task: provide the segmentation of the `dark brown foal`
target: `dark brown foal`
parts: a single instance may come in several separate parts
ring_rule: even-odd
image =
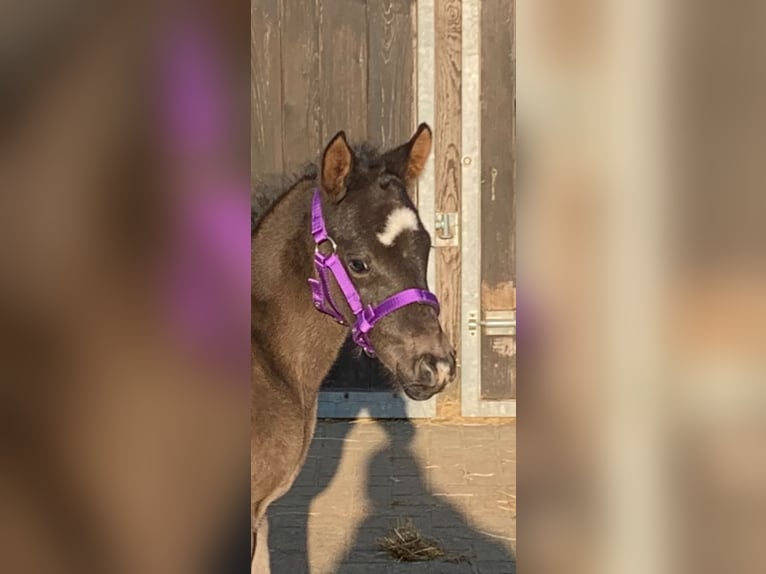
[[[360,326],[360,313],[354,311],[347,288],[330,273],[324,298],[337,309],[336,320],[317,309],[307,279],[316,278],[315,253],[337,254],[347,283],[370,312],[397,293],[427,293],[426,271],[431,242],[407,193],[425,166],[431,147],[431,130],[423,124],[408,142],[382,155],[366,146],[352,149],[341,131],[325,148],[317,178],[306,177],[297,182],[266,212],[252,233],[252,378],[251,497],[254,543],[253,573],[269,573],[266,512],[270,504],[288,491],[303,464],[314,432],[319,388],[335,360],[352,325]],[[419,299],[398,305],[376,319],[368,334],[368,352],[375,352],[407,395],[416,400],[429,399],[455,377],[455,353],[438,322],[438,306]],[[321,202],[321,219],[330,238],[317,247],[312,230],[312,204],[315,211]]]

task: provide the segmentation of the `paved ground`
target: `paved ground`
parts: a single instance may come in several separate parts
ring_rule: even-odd
[[[516,458],[515,425],[446,425],[405,421],[362,421],[351,422],[320,421],[307,463],[291,491],[270,509],[272,574],[450,574],[454,573],[515,574]],[[410,518],[423,534],[441,542],[445,550],[462,555],[467,559],[460,563],[437,561],[417,563],[398,563],[377,549],[376,542],[397,519]]]

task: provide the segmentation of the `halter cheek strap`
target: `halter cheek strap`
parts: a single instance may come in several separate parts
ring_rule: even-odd
[[[328,315],[344,326],[348,324],[332,297],[330,290],[330,276],[334,277],[343,295],[355,318],[352,328],[352,337],[355,343],[362,347],[368,355],[375,356],[369,337],[369,333],[380,319],[407,305],[414,304],[424,304],[433,306],[439,314],[439,305],[437,297],[429,291],[413,288],[398,292],[377,305],[364,305],[340,258],[337,254],[337,246],[328,233],[322,212],[320,194],[319,190],[315,188],[312,200],[312,234],[315,243],[314,262],[317,277],[308,279],[315,308],[321,312]],[[329,243],[332,251],[326,255],[320,252],[319,246],[324,243]]]

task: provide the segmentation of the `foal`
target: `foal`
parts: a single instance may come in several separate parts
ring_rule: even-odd
[[[266,512],[269,504],[287,492],[304,462],[315,429],[318,391],[351,328],[353,339],[367,352],[378,356],[410,399],[425,400],[442,390],[455,376],[455,353],[438,321],[438,301],[427,289],[426,272],[431,242],[407,193],[425,166],[431,147],[432,137],[430,128],[422,123],[410,141],[381,155],[367,147],[351,149],[343,132],[338,133],[325,148],[317,178],[305,177],[292,186],[261,218],[252,238],[252,367],[251,504],[254,550],[253,573],[269,573]]]

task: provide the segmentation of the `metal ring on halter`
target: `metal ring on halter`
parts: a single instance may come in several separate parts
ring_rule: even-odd
[[[328,257],[337,253],[337,245],[332,238],[328,236],[325,240],[315,244],[315,248],[314,253],[316,255],[320,254],[319,248],[320,244],[326,241],[331,244],[332,252],[327,255],[322,254],[323,256]]]

